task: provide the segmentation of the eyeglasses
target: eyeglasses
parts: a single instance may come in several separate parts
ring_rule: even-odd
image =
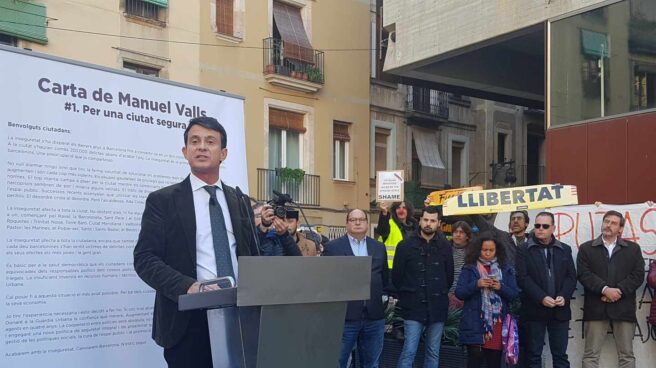
[[[549,224],[541,224],[535,223],[537,224],[534,224],[535,229],[539,229],[541,226],[543,230],[544,228],[545,230],[550,228],[552,226]]]
[[[348,222],[352,223],[361,222],[367,222],[367,219],[365,218],[350,218],[349,217]]]

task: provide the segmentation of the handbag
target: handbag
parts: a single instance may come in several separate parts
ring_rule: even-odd
[[[503,354],[505,362],[511,365],[514,365],[518,363],[519,350],[518,331],[517,324],[515,318],[511,314],[507,314],[505,318],[503,323],[502,332]]]
[[[649,267],[649,271],[647,277],[647,282],[648,286],[654,290],[652,296],[652,300],[651,304],[650,313],[648,317],[648,323],[656,327],[656,267],[656,261],[651,261]]]

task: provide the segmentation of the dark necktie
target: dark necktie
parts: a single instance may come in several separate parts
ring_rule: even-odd
[[[234,272],[230,252],[230,248],[225,221],[220,204],[219,203],[216,196],[216,192],[217,188],[214,186],[204,186],[204,189],[210,194],[209,207],[213,244],[217,269],[217,277],[230,276],[234,278]]]

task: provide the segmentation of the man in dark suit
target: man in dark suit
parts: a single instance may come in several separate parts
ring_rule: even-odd
[[[341,237],[328,243],[325,248],[323,256],[372,256],[370,300],[354,301],[348,303],[346,318],[342,340],[342,347],[339,362],[340,368],[346,368],[349,357],[357,341],[361,364],[363,368],[377,368],[380,355],[383,347],[384,329],[384,301],[389,279],[389,273],[386,250],[383,244],[367,236],[368,226],[367,214],[359,209],[353,209],[346,215],[346,223],[347,235]]]
[[[156,343],[164,348],[164,355],[169,367],[212,367],[211,353],[206,313],[202,311],[179,312],[177,302],[180,295],[198,292],[202,281],[225,276],[238,277],[237,257],[258,254],[249,224],[252,219],[241,204],[236,190],[219,180],[220,163],[227,158],[227,137],[225,129],[216,119],[209,117],[199,117],[191,120],[184,134],[185,144],[181,151],[191,167],[191,174],[181,182],[149,194],[143,215],[140,234],[134,252],[134,266],[139,277],[156,290],[152,336]],[[273,216],[271,209],[262,213],[262,223],[271,225]]]
[[[521,322],[526,325],[523,330],[527,335],[521,340],[527,343],[525,366],[532,368],[542,368],[542,354],[545,336],[548,331],[549,343],[554,368],[570,368],[567,352],[569,323],[571,316],[570,301],[576,285],[576,272],[570,246],[557,240],[554,236],[554,215],[549,212],[540,212],[535,218],[534,232],[529,236],[528,241],[519,248],[516,262],[518,283],[522,291],[521,296]]]

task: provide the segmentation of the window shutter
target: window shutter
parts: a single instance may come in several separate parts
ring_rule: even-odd
[[[269,108],[269,126],[289,131],[292,131],[300,133],[305,133],[306,129],[303,124],[304,120],[304,114],[272,108]]]
[[[348,123],[338,122],[334,122],[333,127],[333,138],[334,140],[345,141],[350,141],[349,129],[349,125]]]
[[[300,13],[300,9],[277,1],[273,1],[273,13],[276,26],[283,41],[283,53],[285,58],[294,59],[308,63],[314,63],[313,50],[306,33]]]
[[[216,0],[216,12],[217,32],[223,34],[233,36],[234,34],[234,0]]]

